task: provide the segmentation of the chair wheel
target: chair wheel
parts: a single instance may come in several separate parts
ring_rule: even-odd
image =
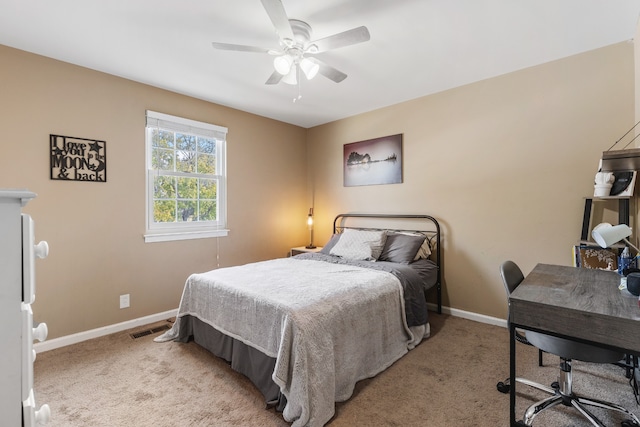
[[[557,381],[553,381],[555,382],[551,383],[551,388],[552,388],[557,391],[558,389],[559,391],[559,383]]]
[[[507,380],[503,382],[502,381],[497,383],[496,387],[498,391],[504,394],[505,394],[510,392],[510,387],[509,380]]]

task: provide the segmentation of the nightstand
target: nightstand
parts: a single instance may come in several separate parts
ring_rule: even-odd
[[[323,248],[319,246],[315,248],[311,249],[309,249],[304,246],[299,246],[301,247],[296,247],[291,249],[290,254],[292,256],[304,253],[313,253],[318,252]]]

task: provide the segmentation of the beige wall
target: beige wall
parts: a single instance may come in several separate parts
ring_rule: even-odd
[[[427,213],[438,217],[444,229],[444,305],[454,308],[506,319],[505,293],[497,271],[502,260],[513,259],[528,273],[538,262],[572,265],[571,247],[579,240],[585,197],[593,194],[593,180],[602,152],[631,126],[634,116],[634,48],[632,43],[623,43],[502,76],[310,129],[307,136],[310,181],[313,192],[319,243],[329,237],[333,215],[342,212],[386,212]],[[363,187],[343,187],[342,157],[343,144],[398,133],[403,133],[404,179],[403,184]]]
[[[191,273],[217,267],[216,254],[220,254],[220,267],[285,255],[289,247],[306,243],[308,237],[304,221],[309,204],[315,204],[317,244],[329,237],[333,217],[340,212],[401,212],[434,214],[444,228],[444,304],[453,308],[504,318],[507,308],[497,266],[506,258],[516,260],[527,273],[538,262],[571,264],[570,249],[579,237],[584,197],[593,193],[593,178],[601,152],[630,127],[634,117],[634,48],[632,43],[623,43],[393,106],[307,130],[20,51],[0,46],[0,127],[2,134],[0,164],[0,187],[27,188],[39,194],[25,209],[36,219],[36,239],[50,242],[51,256],[37,262],[38,290],[34,309],[36,320],[48,322],[51,339],[176,308],[185,279]],[[229,234],[227,238],[144,244],[144,112],[146,108],[228,127]],[[342,184],[342,146],[346,143],[397,133],[404,135],[404,184],[345,188]],[[49,133],[107,140],[108,182],[104,184],[50,181],[49,176],[48,137]],[[131,294],[131,309],[118,309],[119,294]]]
[[[216,105],[105,74],[0,46],[0,127],[1,133],[0,188],[26,188],[39,194],[25,209],[36,221],[36,240],[48,240],[51,256],[37,262],[37,297],[34,307],[35,321],[47,321],[50,339],[177,308],[185,280],[190,273],[209,270],[217,266],[217,253],[222,266],[284,256],[290,247],[307,242],[306,217],[308,206],[305,160],[306,156],[305,129]],[[143,238],[145,223],[145,168],[144,129],[146,109],[167,113],[228,127],[228,212],[229,236],[224,238],[145,244]],[[51,133],[76,137],[107,140],[107,183],[65,182],[49,180],[48,138]],[[119,294],[131,295],[131,308],[119,310]]]

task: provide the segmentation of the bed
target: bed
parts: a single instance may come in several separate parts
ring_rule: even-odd
[[[155,340],[159,342],[174,340],[185,342],[192,340],[212,353],[228,361],[233,369],[247,376],[263,394],[268,406],[275,406],[294,427],[325,425],[335,414],[335,402],[345,401],[352,395],[356,382],[379,374],[430,335],[425,294],[433,288],[437,293],[437,310],[441,313],[441,234],[438,220],[428,215],[339,214],[334,220],[333,235],[321,251],[194,274],[187,278],[175,323],[171,329]]]

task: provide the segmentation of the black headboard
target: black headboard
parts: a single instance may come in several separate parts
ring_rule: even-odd
[[[334,234],[342,232],[344,229],[375,230],[405,231],[418,232],[424,234],[429,242],[431,248],[433,249],[431,259],[437,266],[437,284],[436,282],[438,312],[440,315],[442,308],[442,283],[441,230],[438,221],[433,217],[429,215],[405,214],[376,214],[354,213],[347,213],[337,215],[334,220],[333,229]],[[385,222],[389,224],[389,227],[385,226]],[[383,221],[376,221],[379,219]]]

